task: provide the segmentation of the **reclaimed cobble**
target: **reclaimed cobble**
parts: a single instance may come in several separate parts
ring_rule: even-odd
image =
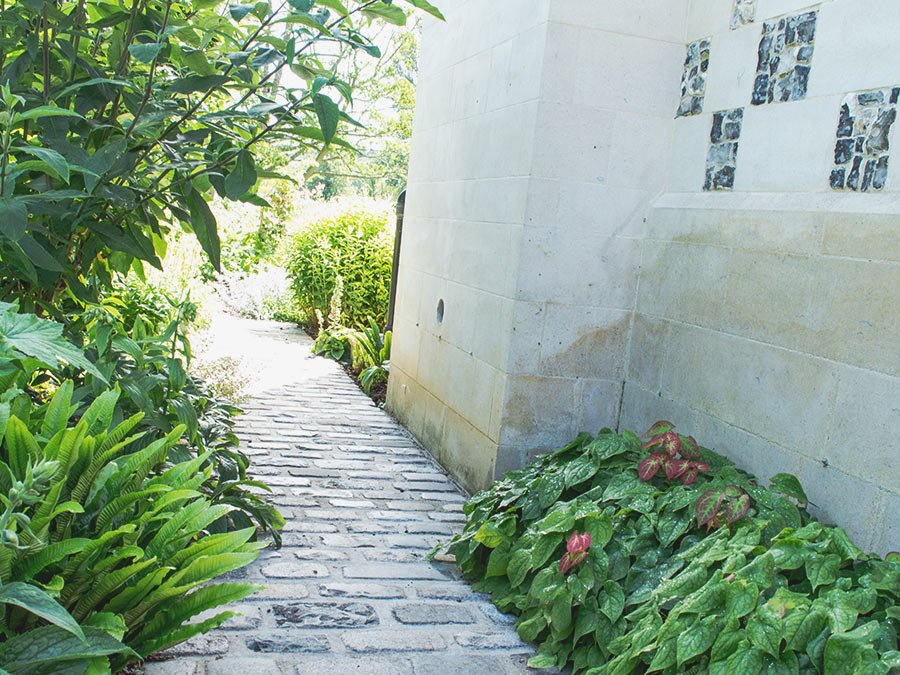
[[[524,664],[534,652],[518,638],[511,618],[499,613],[486,595],[473,592],[450,562],[427,562],[427,551],[462,528],[464,494],[403,429],[360,391],[334,362],[310,356],[311,341],[299,330],[280,324],[227,318],[230,356],[261,359],[252,366],[260,385],[235,430],[251,460],[251,470],[274,489],[268,497],[286,517],[281,550],[265,549],[254,563],[227,576],[265,587],[242,601],[200,616],[204,620],[225,609],[240,612],[214,631],[154,656],[145,665],[147,675],[287,675],[363,673],[367,675],[505,675],[531,673]]]

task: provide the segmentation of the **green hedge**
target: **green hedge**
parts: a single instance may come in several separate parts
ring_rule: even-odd
[[[338,324],[349,327],[362,327],[367,325],[366,316],[373,316],[382,329],[386,319],[389,298],[393,248],[393,235],[388,211],[374,211],[360,208],[345,212],[335,217],[318,220],[294,236],[289,245],[286,257],[286,267],[291,280],[291,286],[301,310],[313,327],[319,328],[316,316],[317,309],[325,319],[326,325]],[[333,304],[336,284],[340,296]],[[338,316],[334,316],[333,305],[337,307]]]
[[[476,590],[489,593],[499,609],[519,615],[517,629],[522,638],[539,644],[539,654],[529,662],[533,667],[571,666],[590,675],[641,673],[786,674],[899,673],[900,563],[862,553],[840,528],[823,526],[806,513],[806,496],[795,477],[780,473],[767,489],[722,457],[673,432],[669,423],[661,424],[648,445],[629,432],[619,435],[605,429],[595,439],[585,434],[561,451],[543,456],[522,471],[513,472],[466,503],[467,522],[463,532],[450,542],[449,549]]]

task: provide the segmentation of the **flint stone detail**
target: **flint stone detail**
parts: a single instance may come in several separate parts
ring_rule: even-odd
[[[703,187],[704,191],[729,190],[733,189],[741,128],[744,113],[743,108],[714,112],[710,136],[710,145],[708,150],[705,182]]]
[[[900,87],[850,93],[843,99],[838,119],[834,157],[834,166],[828,180],[830,187],[835,190],[846,189],[863,192],[882,190],[886,184],[890,149],[890,133],[897,116],[897,106],[900,99]]]
[[[753,105],[777,102],[786,102],[804,99],[806,96],[816,33],[817,11],[811,11],[800,14],[791,15],[764,23],[758,50],[757,68],[751,100]]]
[[[326,603],[308,603],[304,602],[281,605],[274,605],[273,610],[277,626],[282,627],[324,628],[355,628],[373,625],[377,625],[379,621],[375,609],[369,604],[358,602]]]
[[[757,8],[757,0],[734,0],[730,28],[733,30],[755,21]]]
[[[705,96],[706,84],[706,74],[708,70],[710,55],[711,39],[704,39],[686,45],[686,54],[681,84],[681,98],[675,117],[689,116],[701,113]]]

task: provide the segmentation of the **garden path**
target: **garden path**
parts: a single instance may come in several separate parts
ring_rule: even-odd
[[[426,562],[427,551],[462,527],[464,495],[396,421],[373,404],[334,362],[310,355],[311,339],[291,325],[221,317],[215,319],[210,353],[239,357],[252,377],[250,400],[236,430],[251,460],[253,473],[274,488],[272,499],[286,517],[283,549],[265,549],[253,564],[228,576],[235,580],[256,582],[267,588],[230,607],[242,613],[216,630],[155,656],[167,659],[146,663],[146,675],[287,675],[364,673],[370,675],[502,675],[526,673],[525,662],[533,650],[519,640],[510,618],[499,613],[486,596],[472,592],[450,562]]]

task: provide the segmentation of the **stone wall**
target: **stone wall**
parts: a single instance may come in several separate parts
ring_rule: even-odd
[[[900,167],[889,166],[891,138],[896,138],[894,88],[900,84],[900,55],[891,37],[900,27],[895,6],[884,0],[835,0],[810,6],[796,2],[759,0],[755,21],[730,30],[731,14],[722,2],[693,2],[686,42],[710,38],[711,53],[703,114],[676,119],[667,191],[649,211],[632,341],[630,345],[621,427],[638,428],[665,417],[764,478],[782,470],[798,474],[823,519],[843,525],[861,546],[883,552],[900,547],[900,450],[894,440],[900,430],[900,313],[896,297],[900,286]],[[710,180],[710,163],[717,146],[718,114],[743,107],[739,146],[732,168],[734,180]]]
[[[823,517],[844,525],[862,546],[882,551],[900,547],[900,454],[892,440],[900,429],[900,312],[898,308],[900,167],[891,167],[900,71],[900,17],[893,0],[826,0],[812,5],[792,0],[640,0],[624,3],[565,0],[507,0],[495,3],[445,0],[449,22],[426,29],[413,149],[389,406],[469,489],[479,488],[539,452],[562,445],[579,430],[596,431],[603,425],[640,430],[662,416],[763,477],[785,470],[799,474]],[[444,299],[443,323],[437,323],[437,303]]]

